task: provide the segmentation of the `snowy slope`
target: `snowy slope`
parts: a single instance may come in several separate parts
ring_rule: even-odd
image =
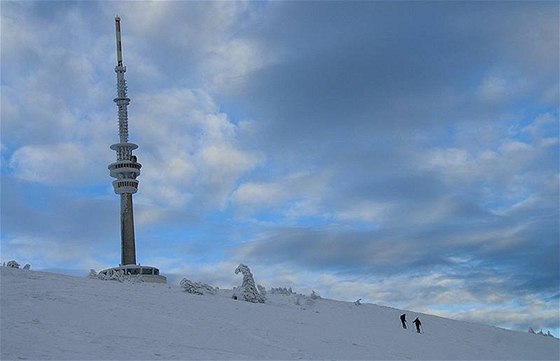
[[[1,293],[1,359],[111,360],[142,359],[369,359],[558,359],[560,343],[557,339],[408,312],[409,322],[419,315],[425,329],[424,335],[402,329],[399,320],[400,310],[368,304],[357,306],[351,303],[322,299],[300,298],[297,306],[297,296],[268,294],[267,304],[253,304],[231,299],[232,290],[220,290],[217,295],[198,296],[185,293],[178,285],[119,283],[0,267]]]

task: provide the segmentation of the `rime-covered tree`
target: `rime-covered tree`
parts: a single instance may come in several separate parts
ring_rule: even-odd
[[[241,264],[235,269],[235,274],[242,273],[243,275],[243,281],[241,286],[235,289],[234,295],[231,297],[233,298],[255,303],[265,303],[266,299],[265,296],[260,293],[257,288],[252,274],[248,266]]]
[[[196,282],[191,281],[185,278],[180,281],[180,286],[185,289],[185,292],[193,294],[201,295],[208,294],[215,294],[217,290],[213,287],[207,284]]]
[[[16,261],[14,260],[12,260],[8,262],[6,266],[10,268],[14,268],[18,269],[20,268],[20,264]]]

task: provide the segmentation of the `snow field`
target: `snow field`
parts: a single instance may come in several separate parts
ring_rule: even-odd
[[[1,359],[94,360],[281,359],[431,359],[455,360],[460,359],[523,359],[527,360],[558,359],[560,343],[557,339],[442,318],[368,304],[357,306],[353,303],[321,299],[300,298],[297,306],[297,296],[268,293],[266,304],[250,303],[232,299],[233,290],[218,290],[218,294],[200,296],[187,293],[178,285],[141,283],[130,284],[0,267]],[[416,334],[410,321],[419,316],[426,333]],[[409,330],[402,329],[398,315],[407,312]]]

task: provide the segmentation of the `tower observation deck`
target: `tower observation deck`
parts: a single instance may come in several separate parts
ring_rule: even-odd
[[[111,163],[108,167],[110,176],[116,179],[112,183],[115,193],[120,196],[121,240],[121,266],[99,272],[107,274],[116,271],[131,275],[141,275],[144,280],[156,282],[166,282],[165,277],[160,276],[158,268],[147,266],[140,266],[136,264],[136,254],[134,228],[133,205],[132,195],[137,192],[139,183],[137,178],[140,174],[141,164],[137,162],[137,158],[132,152],[139,146],[129,142],[128,123],[128,107],[130,100],[127,95],[128,90],[125,78],[126,68],[123,64],[120,19],[117,15],[115,20],[117,55],[117,64],[115,68],[117,80],[117,95],[114,99],[118,109],[118,124],[119,142],[109,147],[116,152],[116,162]]]

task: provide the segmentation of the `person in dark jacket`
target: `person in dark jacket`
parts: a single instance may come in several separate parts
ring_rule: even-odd
[[[405,329],[407,329],[406,320],[406,314],[402,314],[401,316],[400,314],[400,318],[402,325],[402,327]]]
[[[417,332],[420,333],[421,322],[418,317],[412,322],[415,324]]]

